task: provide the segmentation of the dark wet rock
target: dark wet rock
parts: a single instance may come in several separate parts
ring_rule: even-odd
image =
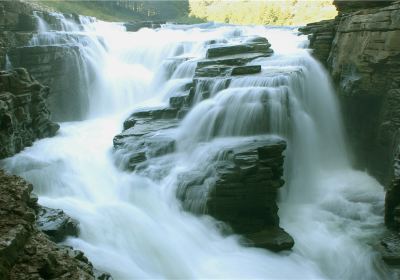
[[[313,50],[313,56],[320,60],[323,64],[327,65],[327,61],[331,50],[333,40],[335,36],[336,29],[338,22],[338,18],[330,20],[326,20],[314,23],[306,24],[308,25],[299,29],[299,31],[305,34],[308,34],[309,41],[310,43],[309,47]]]
[[[196,77],[212,77],[223,76],[227,76],[231,73],[232,69],[232,67],[231,66],[221,65],[209,65],[211,66],[199,67],[197,68],[195,74]]]
[[[204,78],[225,77],[227,78],[231,76],[256,74],[261,72],[261,65],[244,65],[247,63],[258,58],[271,56],[273,52],[267,39],[262,37],[254,37],[246,38],[242,38],[242,43],[235,45],[220,45],[211,47],[207,51],[207,58],[198,61],[195,73],[195,79]]]
[[[178,108],[165,107],[167,108],[155,109],[146,109],[138,111],[137,111],[130,116],[132,117],[143,118],[162,119],[172,119],[176,118],[178,112]]]
[[[279,227],[279,218],[277,214],[278,208],[276,203],[278,190],[285,183],[282,179],[283,169],[283,152],[286,146],[284,141],[274,138],[267,138],[247,141],[239,145],[228,147],[218,153],[214,162],[209,164],[207,170],[196,170],[183,173],[179,176],[178,197],[183,203],[184,208],[189,211],[200,214],[206,213],[219,220],[228,224],[235,233],[242,234],[248,239],[249,244],[259,247],[277,251],[290,249],[294,243],[292,238]]]
[[[382,258],[386,264],[393,266],[396,265],[396,266],[400,266],[400,237],[399,233],[392,231],[388,231],[381,240],[380,244],[378,245],[378,249],[382,256]]]
[[[94,279],[93,269],[92,265],[82,253],[68,248],[60,247],[48,239],[49,238],[36,227],[35,214],[35,208],[38,206],[32,201],[31,196],[32,186],[19,177],[6,175],[3,171],[0,170],[0,279],[16,279],[20,280],[37,279]]]
[[[135,125],[115,136],[113,141],[114,145],[114,149],[120,153],[124,154],[123,168],[133,171],[136,170],[139,165],[144,163],[149,159],[162,156],[171,153],[175,151],[175,140],[168,135],[162,133],[163,130],[166,130],[177,126],[177,119],[158,119],[144,118],[138,117],[135,112],[128,120],[132,121],[135,120]]]
[[[261,72],[261,66],[259,65],[239,66],[235,67],[222,65],[210,65],[212,66],[200,67],[202,68],[197,68],[195,73],[195,77],[207,77],[228,76],[243,75],[247,75],[256,74]]]
[[[59,125],[50,121],[50,113],[47,107],[47,99],[49,95],[49,88],[42,85],[32,78],[26,70],[21,68],[10,71],[0,71],[0,158],[11,156],[33,143],[37,139],[54,136],[59,128]]]
[[[247,75],[256,74],[261,72],[261,66],[259,65],[251,65],[247,66],[243,66],[235,67],[232,69],[231,75]]]
[[[71,236],[78,236],[79,231],[78,226],[78,222],[67,215],[63,211],[59,209],[54,209],[46,207],[40,206],[38,213],[37,225],[39,229],[49,236],[50,239],[55,242],[59,242],[63,241],[66,237]]]
[[[282,228],[276,227],[270,229],[268,228],[263,230],[259,232],[254,233],[245,235],[245,236],[249,241],[249,245],[253,245],[257,247],[268,249],[276,252],[284,250],[290,250],[294,245],[294,241],[292,237],[285,231]]]
[[[98,270],[94,268],[93,270],[94,272],[95,279],[100,280],[113,280],[113,278],[109,273]]]
[[[274,52],[270,48],[269,42],[264,38],[264,41],[259,41],[254,39],[248,42],[235,45],[212,46],[207,50],[206,58],[215,58],[246,53],[262,53],[270,55]]]
[[[148,28],[153,29],[160,28],[162,24],[164,24],[167,22],[163,21],[141,21],[137,22],[129,22],[124,24],[126,31],[131,32],[136,32],[143,28]]]
[[[214,65],[238,66],[243,65],[257,58],[270,56],[273,54],[259,53],[242,53],[244,54],[230,55],[217,58],[206,59],[200,60],[197,64],[198,68]]]

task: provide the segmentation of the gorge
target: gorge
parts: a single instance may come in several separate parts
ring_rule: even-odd
[[[336,1],[340,14],[336,19],[300,28],[310,39],[294,27],[241,26],[212,23],[189,25],[169,24],[127,32],[125,24],[104,22],[90,17],[49,12],[22,2],[0,3],[3,16],[0,58],[0,114],[1,168],[30,182],[37,197],[30,194],[32,188],[21,179],[0,173],[0,198],[2,202],[0,221],[0,277],[14,279],[68,279],[221,278],[304,279],[397,279],[400,246],[396,246],[399,198],[397,132],[397,97],[399,82],[399,1],[358,6],[350,1]],[[61,221],[54,234],[48,227],[53,214]],[[367,47],[350,52],[352,44]],[[11,214],[19,218],[11,224]],[[385,228],[384,217],[391,230]]]

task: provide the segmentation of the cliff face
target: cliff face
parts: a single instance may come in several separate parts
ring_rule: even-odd
[[[37,139],[54,136],[59,128],[59,125],[49,121],[50,115],[46,102],[50,89],[40,84],[31,77],[25,69],[20,68],[12,71],[0,71],[0,159],[11,156],[20,151],[25,147],[30,146]]]
[[[349,142],[353,147],[356,165],[362,169],[366,169],[388,188],[386,199],[386,224],[391,227],[399,228],[400,206],[399,162],[400,120],[400,1],[334,1],[339,11],[339,15],[334,20],[311,24],[299,31],[310,35],[310,46],[314,51],[314,56],[327,66],[337,87],[342,106],[345,123],[349,138]],[[332,30],[331,36],[327,36],[327,30]]]
[[[400,2],[382,1],[378,2],[352,1],[335,1],[340,12],[338,17],[333,20],[309,25],[301,31],[311,34],[311,48],[315,49],[315,56],[323,62],[328,68],[338,89],[342,105],[345,122],[349,137],[349,142],[353,146],[357,167],[366,168],[383,183],[387,185],[390,181],[393,173],[391,168],[393,160],[394,148],[397,142],[397,132],[400,125],[399,112],[400,91]],[[333,30],[333,36],[326,36],[326,29]]]

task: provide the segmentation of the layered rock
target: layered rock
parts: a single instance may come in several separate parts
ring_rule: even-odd
[[[245,244],[275,251],[289,250],[294,244],[292,237],[279,227],[277,200],[278,189],[285,183],[281,178],[283,173],[283,152],[286,147],[285,142],[277,138],[263,138],[257,137],[233,146],[226,146],[217,153],[206,169],[195,169],[179,174],[177,180],[178,187],[177,196],[181,201],[185,210],[198,214],[207,214],[224,223],[235,233],[243,235]],[[162,157],[167,157],[162,164],[169,165],[168,157],[176,150],[176,141],[169,131],[179,125],[179,120],[183,117],[193,104],[209,97],[212,90],[221,90],[228,87],[231,80],[243,75],[259,75],[262,71],[261,66],[246,64],[257,58],[270,56],[273,52],[268,41],[261,37],[242,37],[236,45],[228,45],[223,43],[211,42],[205,58],[198,61],[192,83],[188,83],[180,94],[170,97],[168,107],[141,110],[133,113],[124,123],[124,131],[114,138],[114,147],[121,160],[121,167],[128,170],[146,174],[146,168],[154,169],[157,164],[151,164],[157,160],[162,161]],[[166,174],[165,169],[150,173],[153,179],[162,179]],[[173,167],[163,166],[167,169]]]
[[[32,186],[20,178],[7,175],[0,170],[0,242],[0,279],[95,279],[92,265],[80,251],[75,251],[67,247],[58,246],[47,238],[47,236],[38,229],[36,225],[37,198],[31,196]]]
[[[247,239],[247,244],[276,251],[287,250],[293,247],[294,242],[290,235],[279,227],[278,207],[276,203],[279,188],[283,186],[284,182],[281,178],[283,173],[283,155],[286,145],[284,141],[274,138],[251,140],[232,147],[227,147],[218,153],[213,162],[209,164],[207,171],[193,170],[179,175],[178,196],[183,202],[184,208],[192,212],[202,214],[206,213],[227,224],[237,233],[244,235]]]
[[[25,45],[28,43],[32,36],[32,32],[37,29],[37,22],[33,14],[34,7],[31,3],[29,4],[22,1],[2,1],[0,4],[0,69],[4,69],[6,64],[6,54],[9,49],[16,46]]]
[[[25,67],[33,77],[42,83],[50,87],[52,93],[49,98],[48,102],[52,115],[52,119],[56,121],[62,121],[81,120],[86,116],[88,105],[88,100],[85,84],[84,78],[88,73],[82,72],[83,62],[79,47],[75,45],[65,44],[57,45],[35,46],[25,46],[12,48],[8,55],[13,67]]]
[[[14,1],[4,1],[0,3],[0,69],[26,68],[37,81],[51,88],[52,94],[49,99],[49,107],[52,112],[52,119],[56,121],[65,121],[80,120],[85,117],[88,109],[87,93],[84,88],[85,79],[91,75],[89,67],[85,67],[84,61],[81,56],[78,44],[73,45],[69,42],[82,42],[86,40],[84,35],[78,35],[52,34],[50,41],[46,39],[47,34],[38,34],[40,25],[39,20],[51,30],[64,30],[65,26],[62,21],[66,19],[74,23],[76,27],[80,27],[80,20],[78,15],[58,14],[46,11],[43,7],[29,1],[16,0]]]
[[[21,68],[10,71],[0,71],[0,158],[9,157],[20,151],[25,147],[30,146],[37,139],[54,136],[60,126],[50,121],[50,113],[47,107],[47,100],[49,93],[49,88],[42,85],[32,78],[26,70]]]
[[[331,73],[338,90],[342,105],[346,127],[352,147],[355,152],[357,166],[364,169],[366,168],[384,184],[388,185],[392,176],[392,164],[397,132],[399,125],[399,109],[400,67],[400,1],[335,1],[341,14],[334,20],[309,25],[301,31],[311,34],[311,46],[316,57],[326,64]],[[329,42],[333,38],[330,34],[333,28],[334,37],[329,48]]]
[[[386,225],[395,231],[387,233],[379,245],[383,258],[387,264],[398,267],[400,263],[399,237],[400,211],[399,157],[400,101],[400,1],[334,1],[339,11],[339,16],[334,20],[309,25],[301,31],[311,35],[310,47],[314,49],[315,56],[325,64],[331,73],[341,100],[344,119],[349,138],[349,142],[355,152],[355,160],[356,166],[362,169],[366,169],[387,187],[385,207],[385,219]],[[326,47],[331,39],[320,35],[333,27],[334,35],[330,48]]]

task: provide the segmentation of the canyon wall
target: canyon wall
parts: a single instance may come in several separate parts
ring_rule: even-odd
[[[334,1],[340,14],[333,20],[310,24],[299,30],[310,35],[310,48],[314,50],[314,56],[324,64],[331,73],[341,101],[344,119],[348,136],[354,152],[354,162],[356,167],[369,172],[387,187],[392,188],[391,183],[395,176],[393,165],[399,140],[400,116],[400,1]],[[390,208],[387,212],[387,221],[393,220],[393,203],[390,203]]]

